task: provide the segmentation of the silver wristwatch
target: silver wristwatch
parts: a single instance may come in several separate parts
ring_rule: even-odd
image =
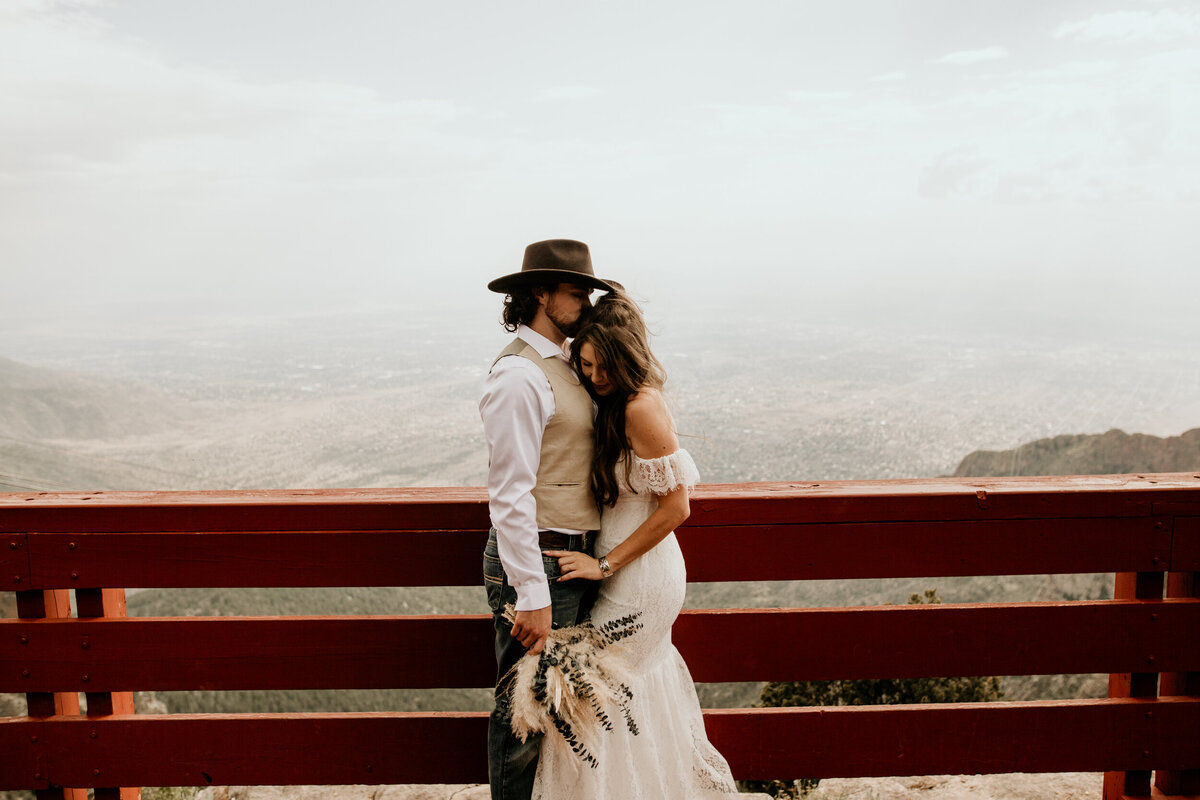
[[[602,574],[603,578],[607,578],[613,576],[613,571],[606,557],[602,557],[598,559],[598,564]]]

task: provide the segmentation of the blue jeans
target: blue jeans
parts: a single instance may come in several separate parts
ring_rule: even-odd
[[[516,591],[508,582],[498,555],[496,532],[494,527],[490,532],[483,559],[484,584],[494,621],[497,669],[496,704],[489,721],[489,773],[492,800],[528,800],[531,795],[540,747],[540,736],[532,736],[523,743],[512,734],[506,688],[500,681],[526,652],[525,647],[511,636],[511,624],[502,617],[505,605],[517,603]],[[578,579],[562,582],[555,581],[561,574],[556,558],[543,556],[543,566],[549,581],[554,629],[577,624],[587,617],[598,590],[598,584],[594,581]],[[584,549],[578,546],[563,549]]]

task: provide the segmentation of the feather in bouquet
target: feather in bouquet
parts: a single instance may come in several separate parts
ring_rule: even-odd
[[[592,743],[599,732],[614,729],[607,709],[616,709],[631,733],[637,736],[638,728],[630,712],[630,701],[633,697],[621,647],[612,646],[643,627],[637,612],[596,626],[589,620],[578,625],[551,631],[541,654],[523,656],[505,678],[511,678],[507,691],[513,732],[522,742],[531,735],[556,729],[575,755],[592,768],[598,767]],[[511,623],[516,613],[510,604],[505,610],[505,616]]]

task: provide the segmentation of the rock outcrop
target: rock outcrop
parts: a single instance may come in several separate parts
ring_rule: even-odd
[[[966,456],[955,470],[954,477],[985,477],[1090,474],[1162,473],[1200,471],[1200,428],[1194,428],[1178,436],[1162,438],[1144,434],[1128,434],[1115,428],[1103,434],[1062,435],[1026,443],[1015,449],[1003,451],[975,451]]]

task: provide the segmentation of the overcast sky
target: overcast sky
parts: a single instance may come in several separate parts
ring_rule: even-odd
[[[435,2],[271,0],[114,0],[110,2],[0,0],[0,309],[7,320],[64,317],[117,303],[250,314],[415,302],[464,311],[496,304],[483,284],[518,267],[526,242],[565,236],[590,242],[598,273],[621,280],[660,307],[707,308],[734,299],[751,308],[854,315],[900,309],[925,315],[949,308],[1018,327],[1058,318],[1099,331],[1124,307],[1128,326],[1200,334],[1195,298],[1200,294],[1200,3],[1092,0],[753,2]]]

